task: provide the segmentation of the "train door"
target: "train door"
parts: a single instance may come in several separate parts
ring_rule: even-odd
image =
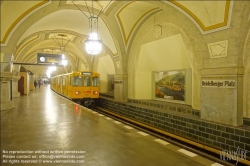
[[[99,92],[100,78],[96,76],[92,76],[94,77],[90,77],[92,78],[91,85],[91,92],[92,98],[99,98]]]
[[[72,95],[72,76],[68,76],[68,80],[67,89],[68,87],[67,92],[67,97],[71,97]]]
[[[60,77],[57,77],[57,89],[56,89],[59,94],[60,91]]]
[[[85,96],[83,97],[88,98],[92,97],[91,96],[91,85],[90,87],[91,83],[90,80],[91,82],[91,77],[89,76],[84,76],[84,92]]]
[[[68,94],[68,78],[69,77],[65,76],[65,96],[69,95]]]
[[[67,88],[67,87],[66,84],[67,86],[66,79],[67,81],[67,76],[62,76],[62,94],[64,95],[68,95],[66,94]]]
[[[63,77],[62,76],[58,79],[60,79],[60,94],[63,94],[62,87],[63,89]]]

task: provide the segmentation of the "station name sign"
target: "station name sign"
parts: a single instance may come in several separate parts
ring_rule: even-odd
[[[207,87],[222,88],[236,88],[236,81],[234,80],[202,80],[201,83],[201,87]]]

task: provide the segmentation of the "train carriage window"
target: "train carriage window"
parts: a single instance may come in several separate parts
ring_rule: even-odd
[[[84,80],[84,86],[90,86],[90,77],[86,77],[85,75]]]
[[[99,86],[99,84],[100,78],[98,77],[92,77],[92,86]]]
[[[71,79],[72,86],[82,86],[82,77],[76,76],[72,76]]]

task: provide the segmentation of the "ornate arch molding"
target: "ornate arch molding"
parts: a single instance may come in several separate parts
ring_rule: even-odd
[[[243,54],[243,63],[245,70],[244,76],[243,79],[244,79],[243,86],[243,104],[243,117],[250,118],[250,103],[247,101],[250,101],[250,89],[249,85],[250,79],[250,51],[249,53],[250,47],[250,28],[248,31],[248,34],[245,42]]]
[[[6,46],[13,33],[22,22],[28,17],[40,9],[50,4],[52,2],[49,0],[42,0],[42,1],[31,7],[25,11],[18,17],[15,20],[10,26],[6,32],[3,38],[3,40],[1,40],[1,46]],[[2,3],[4,3],[5,2],[1,2],[1,3],[1,7],[3,5]]]
[[[41,38],[45,38],[45,40],[49,40],[48,35],[52,33],[64,33],[68,34],[73,35],[75,36],[73,40],[71,41],[74,43],[77,37],[81,38],[85,38],[86,36],[87,35],[80,34],[76,32],[67,30],[48,30],[44,31],[40,31],[35,33],[28,36],[19,43],[14,52],[15,58],[18,58],[19,54],[20,53],[26,48],[30,46],[39,43],[37,42],[41,42]]]
[[[202,34],[207,34],[230,28],[231,18],[234,1],[235,0],[225,0],[224,14],[224,18],[221,22],[209,25],[206,26],[198,16],[192,11],[187,7],[179,2],[174,0],[169,0],[171,1],[164,1],[164,3],[166,3],[175,8],[181,12],[185,15],[195,24]]]
[[[135,38],[134,43],[139,43],[137,44],[132,46],[129,55],[128,65],[129,81],[129,85],[131,85],[131,87],[129,87],[129,92],[133,97],[134,95],[135,89],[134,91],[135,86],[135,82],[130,80],[135,80],[135,74],[136,68],[138,61],[138,57],[142,44],[148,43],[154,41],[178,34],[181,34],[183,41],[191,67],[192,67],[192,78],[193,82],[192,89],[192,104],[193,108],[198,109],[200,109],[200,88],[196,88],[201,86],[200,85],[200,70],[202,66],[202,61],[201,57],[197,55],[194,47],[194,43],[191,40],[189,35],[192,35],[183,30],[182,28],[172,23],[168,23],[163,21],[159,22],[155,25],[146,27],[141,27],[144,28],[140,30]],[[155,30],[159,25],[162,29],[162,34],[158,35],[157,38],[153,38],[148,36],[154,36]],[[146,23],[146,25],[151,25]],[[200,41],[203,42],[205,41]]]
[[[22,46],[25,42],[34,36],[40,35],[43,34],[58,33],[65,33],[76,36],[77,37],[82,38],[87,37],[86,35],[78,33],[74,31],[60,29],[57,29],[53,30],[49,30],[39,31],[30,35],[25,38],[19,43],[18,42],[17,49]]]
[[[160,11],[162,10],[156,7],[149,10],[142,14],[141,15],[131,28],[129,31],[129,32],[126,36],[125,27],[124,29],[124,24],[123,20],[120,15],[124,10],[125,9],[131,4],[132,4],[137,1],[131,1],[133,2],[128,2],[116,15],[117,21],[119,24],[123,37],[125,45],[127,46],[128,44],[132,39],[131,39],[134,34],[136,34],[137,31],[143,23],[149,17]]]

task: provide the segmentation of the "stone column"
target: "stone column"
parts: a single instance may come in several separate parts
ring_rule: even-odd
[[[22,76],[14,75],[13,74],[12,81],[12,97],[20,97],[20,92],[18,92],[18,81],[21,77]]]
[[[128,92],[128,75],[126,74],[118,74],[114,75],[114,100],[122,102],[127,102]]]
[[[13,65],[12,74],[12,97],[20,97],[20,92],[18,92],[18,80],[22,77],[20,76],[19,75],[20,71],[20,67],[22,66],[18,65]]]
[[[29,89],[30,91],[34,91],[34,82],[35,78],[34,80],[34,76],[35,75],[31,74],[29,76]]]
[[[0,76],[1,86],[1,111],[4,110],[12,109],[14,106],[13,107],[13,102],[14,101],[10,100],[10,81],[12,78],[12,73],[8,72],[1,72],[1,78]]]
[[[237,126],[242,125],[243,121],[243,81],[244,67],[232,67],[230,68],[225,68],[203,69],[201,71],[201,117],[202,119],[228,125]]]

